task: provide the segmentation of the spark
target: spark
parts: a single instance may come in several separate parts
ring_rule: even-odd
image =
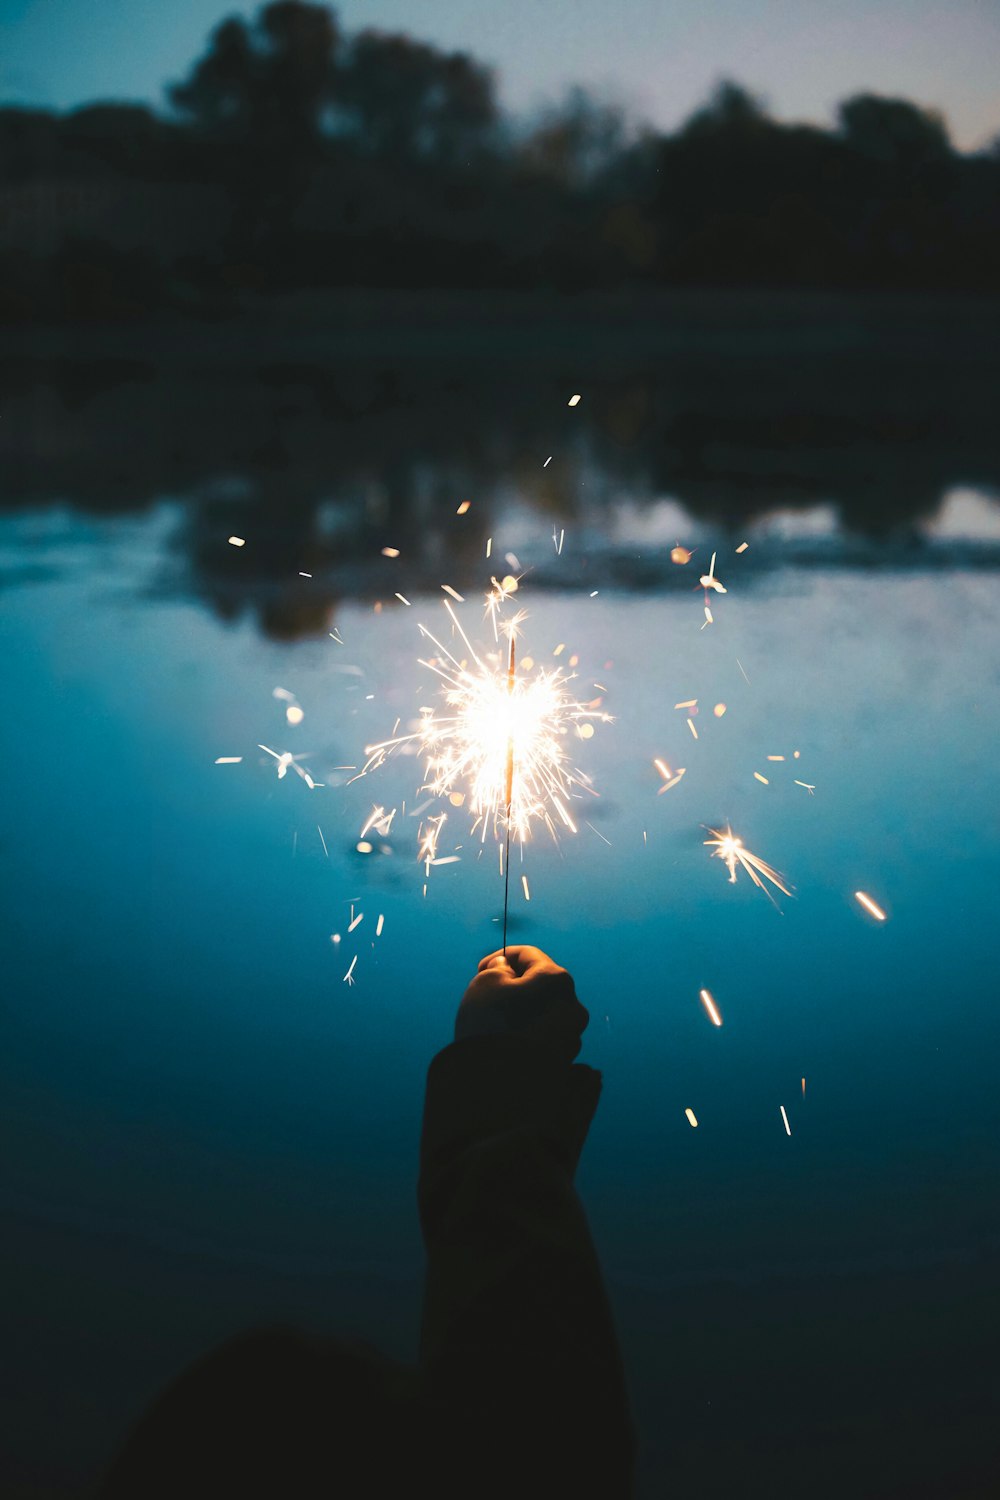
[[[717,1027],[721,1027],[723,1024],[721,1016],[717,1008],[713,997],[707,989],[701,989],[699,993],[702,1002],[713,1024]]]
[[[697,706],[698,700],[696,699],[676,703],[674,706],[675,710],[687,708],[692,708]]]
[[[857,890],[854,894],[857,901],[877,920],[881,922],[886,920],[886,913],[865,893]]]
[[[245,539],[237,536],[230,536],[228,540],[229,545],[239,548],[242,548],[245,544]]]
[[[686,1108],[684,1112],[687,1119],[692,1128],[698,1128],[698,1122],[693,1110],[690,1108]]]
[[[274,758],[277,763],[277,773],[278,779],[285,779],[289,766],[293,766],[295,758],[290,752],[277,752],[262,744],[258,744],[258,747]]]
[[[329,859],[328,849],[326,843],[321,827],[317,824],[317,830],[323,849],[325,856]]]
[[[782,1104],[780,1107],[780,1111],[786,1132],[788,1136],[792,1135],[785,1108]]]
[[[339,644],[343,645],[344,643],[339,634],[339,632],[336,628],[327,634]]]
[[[285,714],[287,723],[292,726],[298,726],[304,719],[304,710],[297,704],[290,704],[286,706]]]
[[[531,901],[530,892],[526,875],[522,874],[521,878],[525,899],[527,901]]]
[[[460,516],[467,513],[471,506],[471,501],[467,500],[463,500],[457,509],[456,514]]]
[[[590,595],[591,598],[597,597],[599,592],[598,590],[594,590]]]
[[[552,455],[550,455],[543,464],[543,468],[546,468],[551,461]]]
[[[442,590],[448,594],[459,603],[464,602],[464,597],[459,594],[454,588],[446,584],[441,585]]]
[[[553,542],[556,548],[557,555],[561,555],[565,533],[565,528],[561,529],[557,540],[555,530],[553,530]]]
[[[708,574],[701,575],[699,582],[706,590],[711,589],[724,595],[728,591],[715,576],[714,572],[716,560],[716,553],[713,552]]]
[[[372,853],[373,847],[371,843],[367,841],[359,841],[356,846],[356,851],[364,855]]]
[[[735,548],[737,554],[741,554],[747,550],[749,543],[744,541]]]
[[[724,716],[727,710],[727,705],[722,702],[715,704],[713,711],[715,717],[720,718]]]
[[[769,755],[765,758],[772,762],[783,762],[787,758],[783,755]]]
[[[586,819],[587,826],[609,847],[612,847],[611,841],[609,840],[594,827],[595,826]]]
[[[381,549],[382,556],[392,559],[398,558],[400,555],[400,549],[390,546],[386,546]]]
[[[460,856],[456,855],[438,857],[430,861],[430,864],[435,867],[447,865],[453,863],[460,862]]]
[[[231,756],[229,757],[217,757],[214,763],[218,765],[227,764],[237,764],[242,762],[243,756]]]
[[[395,597],[402,603],[406,606],[410,608],[410,601],[401,594],[402,593],[396,592]]]
[[[744,847],[742,840],[734,836],[730,827],[724,832],[709,828],[712,838],[703,842],[713,850],[712,856],[722,859],[729,871],[730,882],[735,884],[737,867],[745,869],[753,883],[761,889],[773,900],[764,884],[764,880],[769,881],[786,895],[792,896],[792,891],[784,882],[786,878]]]
[[[384,925],[384,914],[380,914],[377,920],[376,929],[376,937],[380,937],[382,933]]]
[[[391,813],[386,814],[384,807],[380,805],[373,805],[372,811],[360,831],[359,838],[364,838],[373,828],[383,838],[390,836],[392,823],[397,811],[394,807]]]
[[[769,780],[760,773],[756,771],[753,774],[758,781],[765,785],[770,785]]]
[[[657,796],[675,786],[685,776],[685,768],[679,768],[676,774],[672,772],[669,766],[661,759],[657,758],[653,763],[656,768],[664,778],[665,784],[658,789]]]
[[[422,788],[438,798],[463,789],[473,821],[473,832],[479,830],[484,842],[491,827],[496,837],[506,828],[520,841],[527,839],[536,821],[543,823],[554,837],[557,825],[577,832],[567,805],[577,788],[591,792],[589,779],[570,762],[566,739],[585,720],[611,721],[611,716],[573,700],[563,669],[537,669],[530,677],[516,676],[503,657],[481,660],[466,635],[451,604],[444,605],[470,659],[461,663],[424,625],[419,628],[439,654],[421,662],[441,679],[445,713],[423,707],[416,731],[366,747],[365,772],[375,769],[399,746],[412,745],[425,756],[425,778]],[[418,859],[433,858],[440,823],[429,818],[426,834],[422,828]],[[523,616],[503,628],[510,639]]]
[[[737,665],[743,676],[748,685],[750,685],[750,680],[747,675],[739,659],[737,657],[736,661]]]
[[[806,1081],[805,1077],[802,1077],[801,1082],[802,1096],[805,1097],[806,1089]]]
[[[313,575],[310,573],[300,571],[298,576],[308,579],[312,579]]]
[[[714,617],[710,608],[706,603],[704,607],[705,621],[701,628],[704,629],[708,625],[714,623]]]
[[[360,913],[350,921],[347,931],[349,935],[351,933],[360,925],[364,918],[364,913]]]
[[[800,785],[808,791],[809,795],[813,795],[815,790],[815,784],[809,784],[795,778],[794,784]]]
[[[352,986],[354,985],[353,972],[357,962],[357,955],[355,955],[351,962],[348,970],[345,974],[342,982],[345,982]]]
[[[582,398],[580,394],[573,394],[567,403],[569,407],[574,407],[578,405]]]
[[[697,729],[691,717],[687,717],[687,723],[692,735],[695,740],[699,738]]]
[[[693,554],[691,551],[677,544],[671,551],[670,556],[671,561],[678,565],[686,565],[690,560]]]
[[[492,543],[492,537],[487,539],[485,555],[488,560],[491,557]]]
[[[418,862],[424,861],[427,868],[436,858],[437,845],[442,827],[447,817],[446,812],[437,816],[428,818],[426,826],[422,823],[418,826]]]

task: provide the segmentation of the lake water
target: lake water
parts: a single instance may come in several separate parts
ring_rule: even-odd
[[[424,1073],[481,954],[497,946],[503,894],[494,841],[471,838],[465,810],[450,808],[437,852],[460,857],[428,872],[416,860],[420,762],[403,756],[350,783],[365,747],[433,700],[417,623],[448,631],[442,582],[467,597],[458,613],[474,641],[488,645],[481,594],[512,552],[527,614],[521,649],[543,664],[576,660],[579,697],[600,697],[614,720],[574,748],[598,795],[573,803],[578,833],[534,838],[516,858],[511,885],[511,938],[540,944],[571,970],[592,1017],[582,1057],[604,1071],[604,1093],[579,1178],[618,1314],[642,1439],[644,1494],[726,1494],[755,1467],[792,1493],[979,1494],[1000,1398],[996,1361],[1000,1256],[1000,1111],[995,933],[1000,888],[998,507],[990,491],[955,482],[900,536],[849,534],[822,500],[737,519],[693,514],[674,495],[614,493],[567,516],[525,502],[509,478],[492,497],[489,562],[480,535],[448,544],[465,491],[437,474],[408,522],[370,515],[355,592],[337,574],[336,514],[326,520],[329,553],[288,548],[267,566],[239,487],[198,511],[180,498],[100,517],[76,507],[71,487],[9,508],[0,525],[5,781],[0,1094],[5,1149],[2,1382],[12,1412],[11,1493],[66,1494],[107,1457],[127,1423],[179,1365],[234,1329],[280,1319],[357,1332],[404,1358],[415,1350],[422,1264],[413,1193]],[[795,887],[774,905],[741,874],[734,886],[703,841],[726,823]],[[390,833],[359,854],[359,833],[374,804],[398,809]],[[708,627],[698,577],[715,549],[721,582]],[[259,744],[297,755],[318,786],[277,769]],[[657,757],[686,775],[661,796]],[[280,587],[282,629],[258,628]],[[697,997],[713,994],[725,1025],[712,1027]],[[860,889],[886,910],[879,924],[854,899]],[[668,560],[675,542],[696,550],[687,567]]]

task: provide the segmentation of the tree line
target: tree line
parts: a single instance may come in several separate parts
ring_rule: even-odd
[[[906,100],[862,92],[840,103],[832,127],[780,123],[739,83],[721,82],[701,109],[670,135],[641,124],[578,89],[527,125],[504,115],[492,71],[470,56],[371,28],[348,34],[331,8],[298,0],[274,0],[249,21],[235,16],[220,23],[185,77],[166,86],[166,108],[100,102],[64,113],[0,107],[0,317],[8,321],[50,316],[130,317],[161,309],[210,314],[243,305],[248,294],[346,286],[529,288],[555,292],[652,286],[752,286],[994,291],[1000,289],[1000,143],[973,156],[955,150],[942,116]]]

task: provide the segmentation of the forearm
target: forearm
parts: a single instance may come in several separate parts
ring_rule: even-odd
[[[517,1047],[482,1041],[477,1053],[440,1060],[445,1078],[430,1076],[420,1197],[428,1258],[421,1359],[431,1389],[452,1409],[459,1408],[474,1431],[502,1419],[503,1430],[516,1432],[533,1458],[547,1449],[562,1481],[594,1483],[582,1493],[626,1495],[631,1465],[631,1426],[618,1346],[598,1262],[571,1175],[599,1090],[599,1078],[588,1069],[555,1068]],[[442,1091],[455,1128],[441,1127]]]

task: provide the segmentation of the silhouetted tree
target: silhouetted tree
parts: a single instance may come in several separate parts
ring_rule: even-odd
[[[723,79],[715,86],[708,102],[693,113],[682,127],[681,135],[692,136],[748,133],[771,124],[764,101],[733,80]]]
[[[343,125],[362,151],[398,162],[421,161],[451,166],[471,163],[492,142],[498,119],[492,72],[463,53],[446,53],[406,36],[367,29],[353,39],[338,81],[338,102],[343,112]]]
[[[853,96],[839,105],[837,115],[841,134],[849,146],[863,156],[888,166],[906,169],[918,168],[947,160],[953,154],[946,125],[939,112],[924,109],[906,100],[865,93]]]
[[[335,62],[341,39],[336,14],[327,7],[296,0],[277,0],[261,10],[251,27],[238,16],[223,21],[212,34],[208,53],[196,63],[186,80],[167,89],[173,107],[203,134],[234,140],[252,139],[272,150],[299,151],[313,145],[319,137],[324,110],[332,103],[335,92]]]
[[[585,88],[573,87],[562,103],[543,112],[540,120],[521,145],[520,157],[528,168],[573,189],[581,189],[593,183],[619,161],[631,140],[624,111],[620,107],[599,103]]]

